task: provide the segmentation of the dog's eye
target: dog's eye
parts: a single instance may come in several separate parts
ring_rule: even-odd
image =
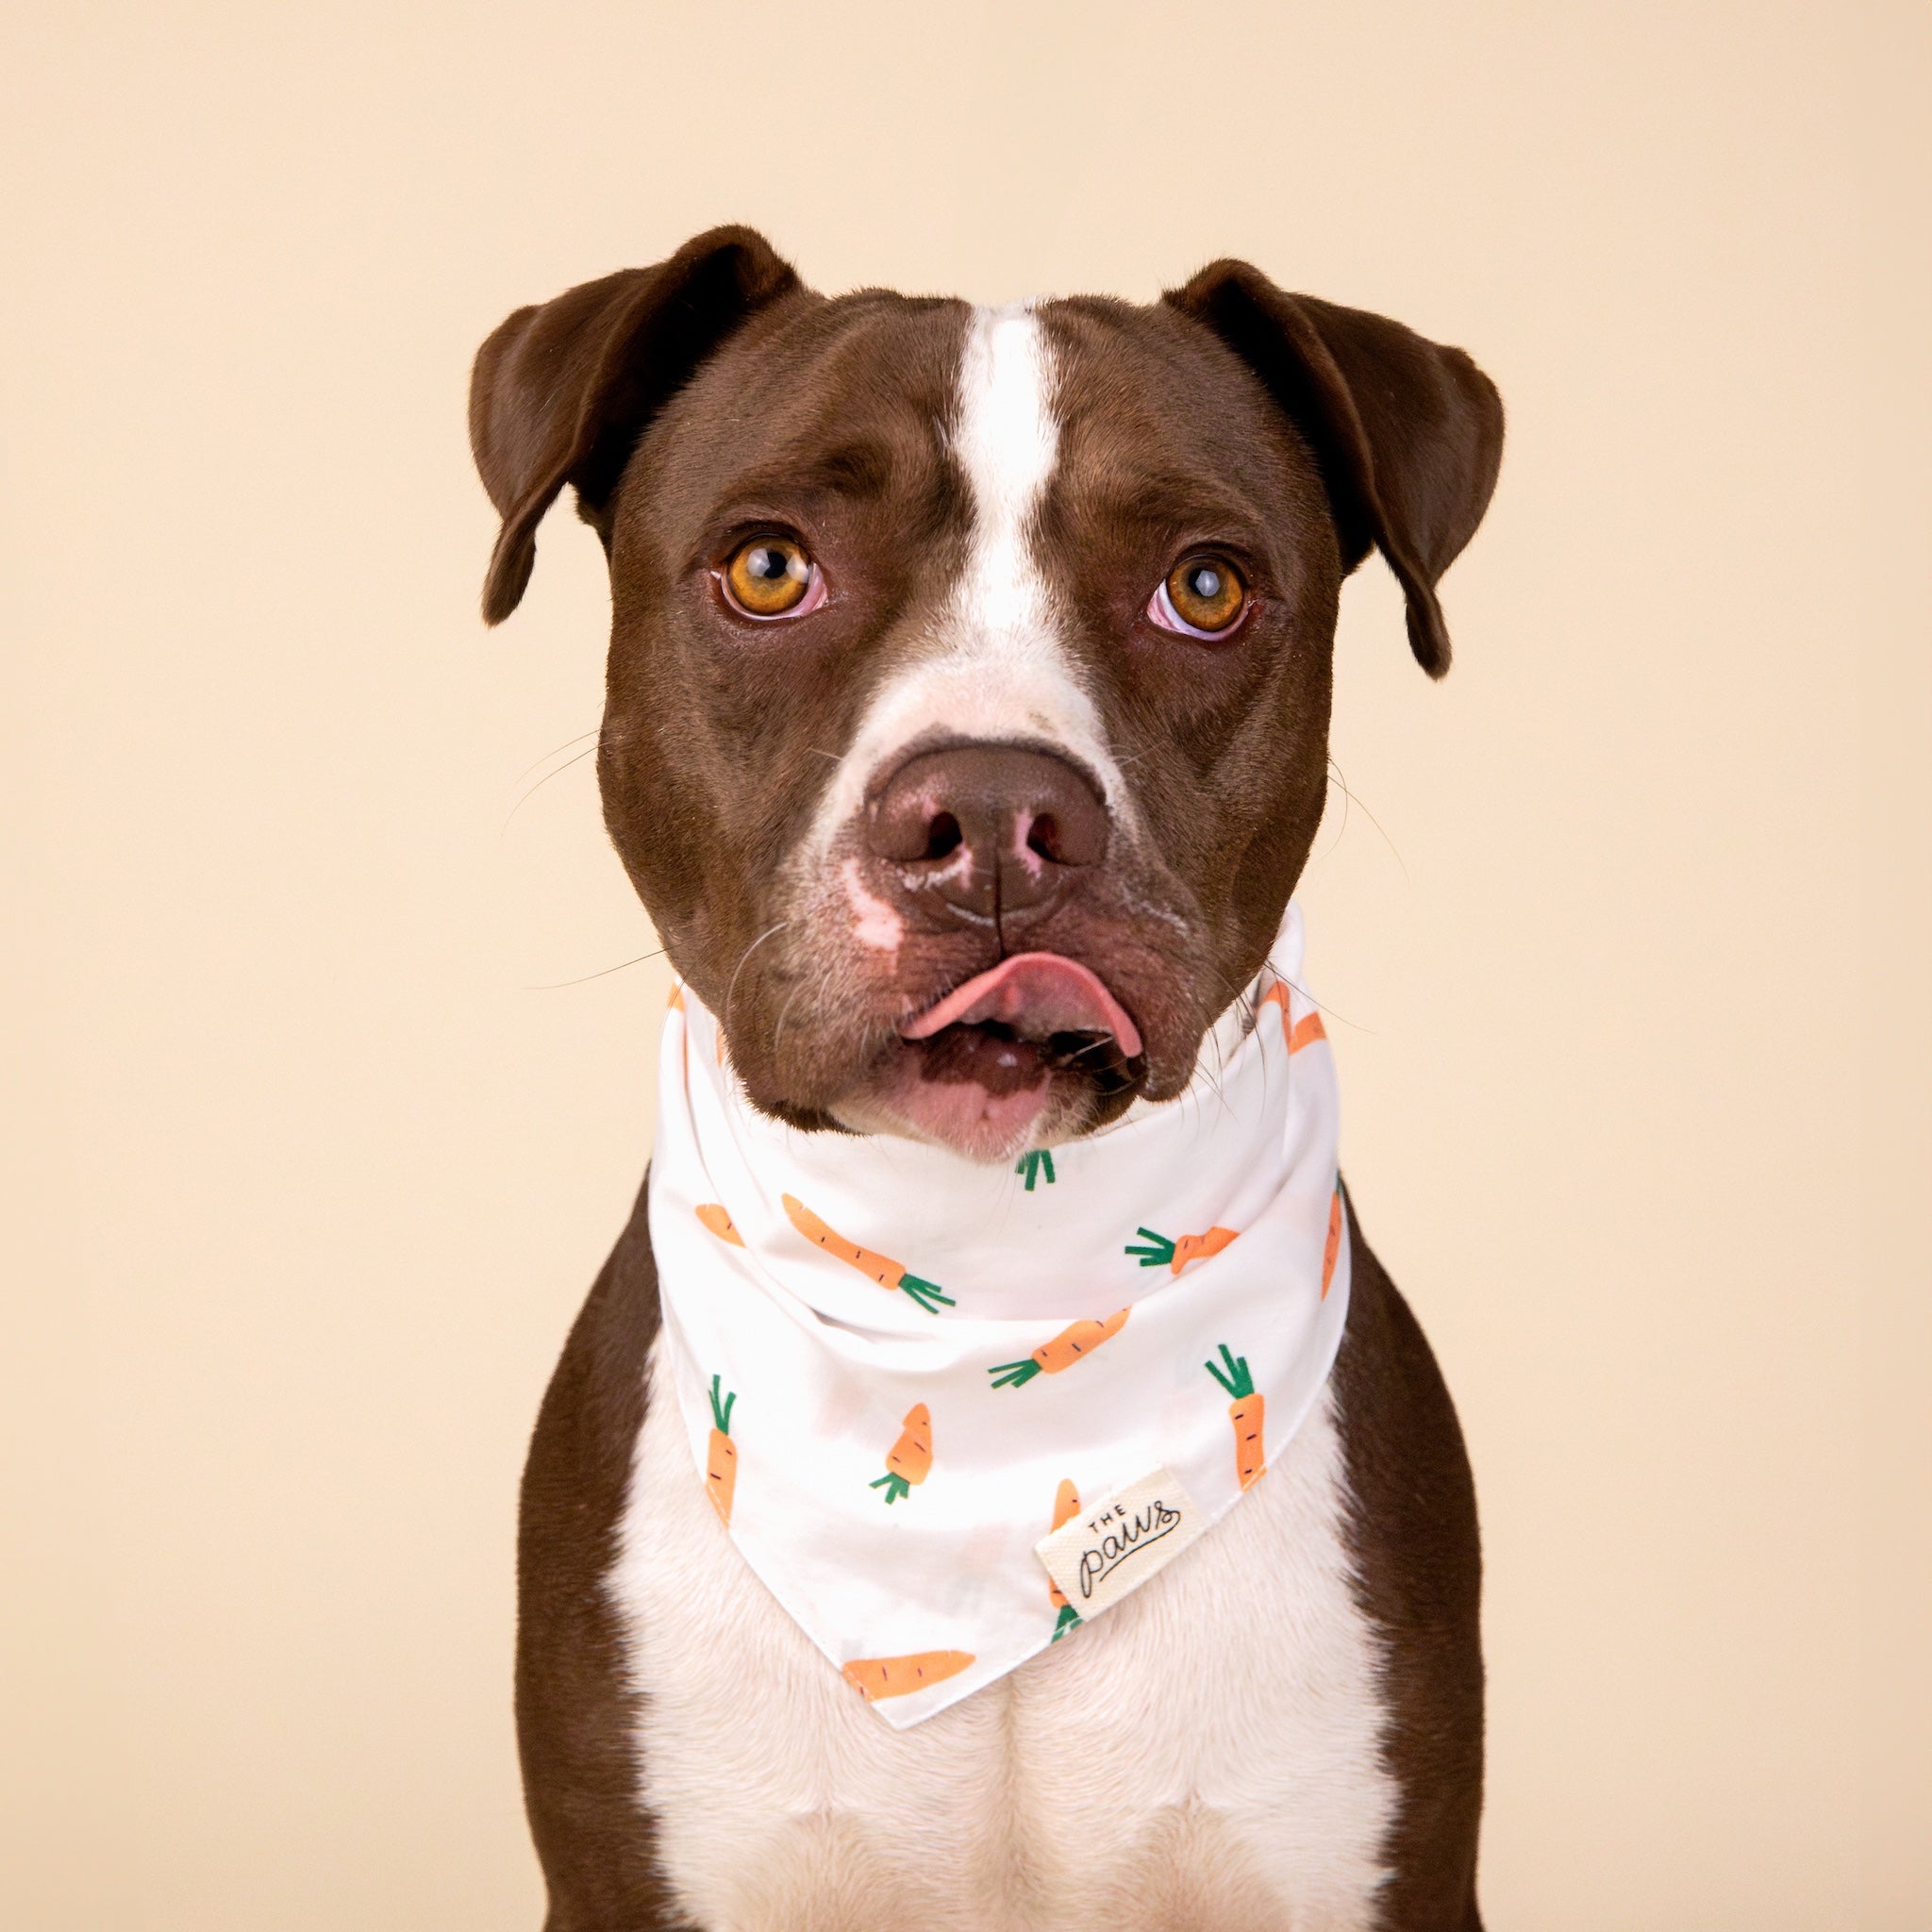
[[[1197,554],[1181,561],[1154,591],[1147,609],[1148,618],[1163,627],[1189,636],[1207,638],[1225,635],[1241,618],[1248,598],[1239,571],[1226,558],[1217,554]]]
[[[739,546],[720,577],[729,601],[744,615],[763,620],[802,615],[824,600],[824,585],[821,572],[800,544],[788,538],[763,535]]]

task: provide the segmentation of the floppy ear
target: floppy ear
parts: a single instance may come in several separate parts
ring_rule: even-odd
[[[498,624],[517,607],[532,571],[537,525],[566,482],[577,489],[581,508],[592,522],[616,485],[643,425],[720,343],[756,310],[801,287],[794,272],[756,230],[724,225],[695,237],[661,264],[621,272],[575,288],[545,305],[517,309],[485,341],[473,366],[469,413],[473,451],[484,486],[504,519],[485,580],[482,613],[489,624]]]
[[[1376,546],[1405,591],[1408,637],[1417,660],[1435,678],[1448,671],[1452,648],[1434,586],[1472,537],[1489,503],[1500,464],[1504,428],[1502,406],[1495,388],[1460,349],[1440,346],[1382,317],[1282,291],[1248,263],[1228,259],[1209,265],[1163,300],[1206,325],[1252,369],[1311,443],[1330,498],[1345,571],[1351,571]]]

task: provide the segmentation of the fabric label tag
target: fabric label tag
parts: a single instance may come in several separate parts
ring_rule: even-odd
[[[1199,1536],[1206,1518],[1173,1474],[1159,1468],[1070,1521],[1036,1546],[1036,1552],[1056,1585],[1083,1620],[1098,1613],[1161,1570]]]

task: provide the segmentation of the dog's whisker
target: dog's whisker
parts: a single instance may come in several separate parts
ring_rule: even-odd
[[[1341,843],[1341,832],[1345,831],[1349,811],[1357,806],[1381,838],[1403,873],[1406,883],[1412,883],[1400,851],[1372,810],[1350,788],[1340,767],[1331,755],[1328,761],[1332,775],[1331,781],[1341,791],[1344,798],[1344,812],[1342,824],[1330,849]]]
[[[561,990],[589,983],[649,960],[663,957],[665,949],[661,947],[653,951],[594,973],[580,977],[558,982],[525,985],[524,991],[543,991]]]
[[[506,814],[498,836],[505,834],[516,816],[545,785],[585,758],[607,748],[625,745],[631,741],[632,733],[605,725],[566,741],[528,766],[517,776],[519,784],[574,746],[586,746],[549,769],[521,791]]]
[[[772,1053],[774,1065],[780,1061],[783,1032],[789,1013],[802,988],[795,985],[782,1004],[774,1025]]]
[[[520,783],[547,764],[550,760],[575,746],[599,738],[601,726],[572,738],[546,753],[525,767],[517,775],[516,782]]]
[[[791,920],[780,920],[746,946],[731,976],[720,1013],[720,1023],[724,1025],[728,1036],[728,1021],[737,984],[753,953],[769,939],[791,924]]]
[[[499,836],[505,834],[520,810],[549,782],[596,752],[598,745],[591,744],[544,774],[520,794],[505,817]]]
[[[1267,971],[1305,999],[1326,1018],[1334,1020],[1336,1024],[1374,1038],[1376,1030],[1359,1023],[1353,1022],[1315,996],[1300,982],[1290,978],[1274,962],[1271,955],[1264,963]]]

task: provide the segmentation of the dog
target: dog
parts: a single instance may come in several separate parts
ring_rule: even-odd
[[[1217,1020],[1263,968],[1324,808],[1333,639],[1341,580],[1375,548],[1402,586],[1411,651],[1432,678],[1451,660],[1437,584],[1486,512],[1504,441],[1498,393],[1467,356],[1379,317],[1282,291],[1250,264],[1221,259],[1148,307],[1084,296],[997,310],[874,290],[831,298],[810,291],[759,233],[733,225],[508,317],[475,360],[472,448],[501,525],[482,598],[488,623],[509,616],[530,578],[539,523],[566,484],[607,551],[614,613],[597,767],[607,827],[683,986],[716,1017],[730,1074],[753,1109],[805,1137],[897,1137],[1000,1172],[1178,1101]],[[1348,1213],[1352,1278],[1339,1352],[1311,1408],[1237,1510],[1118,1607],[924,1723],[891,1730],[745,1569],[702,1491],[666,1370],[647,1180],[570,1335],[536,1425],[522,1492],[516,1704],[527,1813],[549,1891],[548,1932],[1027,1932],[1027,1928],[1381,1928],[1473,1932],[1484,1752],[1478,1535],[1472,1480],[1454,1408],[1421,1330]],[[947,997],[1021,957],[1048,962],[975,1007]]]

